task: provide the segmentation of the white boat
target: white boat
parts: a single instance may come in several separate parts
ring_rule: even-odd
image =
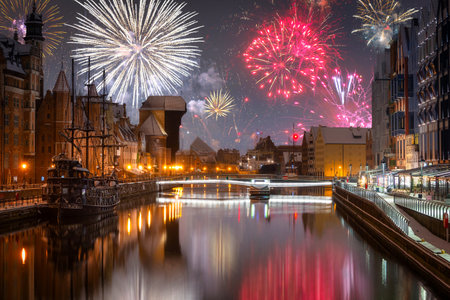
[[[252,179],[251,182],[251,186],[249,190],[250,199],[255,200],[268,200],[270,197],[270,180],[268,179]]]

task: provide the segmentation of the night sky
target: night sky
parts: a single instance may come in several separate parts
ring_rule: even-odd
[[[259,136],[270,135],[275,144],[285,144],[292,135],[292,127],[295,123],[295,131],[301,134],[303,129],[307,129],[312,125],[334,125],[333,114],[317,93],[308,92],[294,96],[287,101],[280,99],[269,99],[266,92],[259,89],[250,73],[246,68],[242,54],[255,37],[258,27],[264,22],[272,19],[276,14],[283,15],[287,13],[290,1],[282,0],[263,0],[255,1],[233,0],[187,0],[184,11],[198,11],[196,19],[203,28],[199,31],[205,42],[199,45],[202,50],[200,66],[190,77],[186,78],[179,92],[187,102],[203,100],[212,91],[222,88],[230,91],[235,100],[236,107],[228,117],[216,120],[212,118],[206,119],[195,111],[196,105],[189,106],[195,110],[187,112],[183,119],[183,124],[181,129],[182,147],[186,149],[197,135],[214,148],[237,148],[244,154],[246,149],[254,147]],[[366,45],[366,41],[359,35],[350,33],[360,24],[353,17],[356,11],[357,0],[346,0],[328,1],[322,0],[318,2],[330,2],[333,26],[339,29],[340,36],[335,40],[342,58],[338,63],[341,68],[360,74],[363,79],[362,86],[367,88],[370,84],[376,51]],[[66,35],[63,43],[53,56],[47,59],[45,69],[45,89],[53,88],[62,61],[70,79],[69,59],[74,45],[66,43],[74,30],[65,26]],[[65,23],[75,23],[75,12],[83,13],[81,6],[70,0],[51,0],[59,6]],[[427,5],[429,0],[403,0],[402,9]],[[133,122],[137,123],[137,110],[128,109]],[[80,88],[83,83],[79,80]]]

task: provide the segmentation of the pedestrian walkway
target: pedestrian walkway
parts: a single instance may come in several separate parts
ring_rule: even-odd
[[[427,228],[423,226],[411,216],[405,212],[402,208],[395,205],[393,196],[382,193],[377,194],[382,197],[409,220],[409,229],[408,236],[428,249],[438,255],[450,262],[450,243],[444,240],[430,232]],[[441,253],[443,249],[446,253]]]

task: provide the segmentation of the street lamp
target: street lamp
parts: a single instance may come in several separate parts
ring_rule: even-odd
[[[21,165],[21,167],[23,171],[23,185],[25,189],[26,179],[26,171],[28,167],[28,166],[26,162],[23,162]]]
[[[383,182],[383,192],[385,188],[385,169],[386,161],[384,157],[381,163],[382,163],[382,168],[383,174],[382,178]]]
[[[421,179],[421,195],[423,192],[423,167],[425,163],[425,161],[421,155],[420,163],[421,173],[420,171]]]

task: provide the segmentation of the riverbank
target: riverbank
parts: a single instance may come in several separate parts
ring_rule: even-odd
[[[410,237],[391,220],[387,216],[381,209],[372,202],[340,187],[336,186],[333,194],[333,198],[336,202],[338,210],[345,215],[353,219],[359,225],[354,229],[362,228],[362,235],[370,235],[370,239],[374,240],[386,250],[402,260],[421,274],[423,278],[427,278],[428,283],[443,295],[450,295],[450,263],[442,256],[449,254],[436,253],[439,249],[435,251],[423,244],[421,240],[415,240]]]

